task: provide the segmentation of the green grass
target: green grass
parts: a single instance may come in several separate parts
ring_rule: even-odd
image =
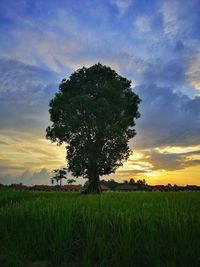
[[[145,192],[125,193],[104,193],[100,196],[92,195],[88,196],[75,193],[58,193],[52,192],[44,193],[0,191],[0,267],[22,267],[41,266],[68,267],[121,266],[154,266],[170,266],[200,266],[200,193],[185,192],[149,193]]]

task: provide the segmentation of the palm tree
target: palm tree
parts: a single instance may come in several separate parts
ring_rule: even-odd
[[[56,181],[57,185],[58,188],[58,183],[60,180],[60,188],[62,185],[62,179],[67,179],[66,174],[67,174],[66,169],[67,168],[62,168],[64,169],[56,169],[54,170],[55,176],[51,178],[52,185],[54,183],[54,179]]]

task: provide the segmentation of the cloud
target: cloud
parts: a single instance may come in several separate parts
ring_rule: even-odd
[[[28,185],[28,186],[45,184],[46,185],[51,185],[51,178],[54,176],[53,171],[49,171],[48,169],[44,168],[40,169],[40,170],[33,172],[28,169],[24,170],[19,176],[12,176],[8,174],[2,175],[0,175],[0,184],[4,184],[9,185],[15,183],[23,183],[24,185]],[[85,180],[82,178],[76,178],[76,180],[75,184],[81,184],[85,183]],[[73,178],[69,172],[67,175],[68,180],[69,179],[74,178],[74,176]],[[66,180],[63,180],[63,184],[66,184]],[[58,166],[61,168],[62,168],[62,166]]]
[[[179,37],[183,38],[189,42],[189,39],[194,37],[195,31],[196,33],[199,31],[197,28],[199,24],[199,19],[198,12],[199,4],[198,0],[190,1],[188,1],[183,4],[183,1],[179,0],[169,0],[167,1],[160,1],[160,12],[162,16],[163,20],[163,33],[166,37],[171,39]]]
[[[111,3],[115,4],[118,9],[119,13],[121,16],[125,14],[125,13],[132,3],[132,0],[111,0]]]
[[[6,36],[0,46],[0,55],[12,58],[19,59],[27,64],[43,65],[58,73],[59,73],[64,69],[66,70],[73,62],[73,57],[80,57],[81,52],[86,51],[89,43],[91,49],[94,49],[99,42],[99,38],[95,38],[100,27],[89,27],[85,24],[86,20],[82,21],[81,16],[77,16],[75,10],[66,2],[59,6],[58,7],[54,1],[49,1],[48,4],[37,2],[31,10],[33,10],[32,14],[29,13],[29,8],[26,2],[25,7],[22,0],[18,6],[10,3],[8,9],[6,5],[2,5],[2,14],[14,27],[10,27],[9,33],[4,27],[1,34]],[[80,3],[80,10],[81,8],[83,13],[87,6],[83,8]],[[104,29],[102,30],[100,35],[103,36]],[[16,44],[14,50],[12,44]],[[84,14],[88,16],[88,11]],[[79,7],[77,4],[75,9]],[[40,8],[36,8],[36,6],[40,6]],[[92,9],[91,7],[90,7],[90,14]],[[96,9],[95,5],[92,6]],[[46,11],[48,8],[48,14]]]
[[[135,169],[129,170],[131,169],[127,170],[126,169],[122,170],[118,170],[116,173],[117,176],[126,176],[137,175],[144,174],[150,172],[147,170],[139,170]]]
[[[49,184],[50,179],[52,176],[52,174],[46,169],[44,168],[39,171],[40,172],[35,172],[31,173],[30,171],[26,171],[20,176],[22,177],[18,177],[19,182],[20,180],[26,184]]]
[[[167,153],[171,154],[169,153],[176,154],[185,154],[189,155],[190,153],[195,154],[197,154],[197,156],[200,152],[200,145],[196,145],[194,146],[187,146],[183,147],[177,146],[167,146],[163,148],[156,148],[157,151],[161,153]]]
[[[173,59],[166,61],[164,61],[160,58],[154,60],[150,60],[145,64],[144,68],[145,68],[142,76],[145,80],[146,81],[152,82],[160,84],[171,84],[175,85],[184,81],[184,71],[185,73],[184,59]]]
[[[185,146],[196,145],[200,143],[200,97],[196,97],[192,99],[184,95],[179,94],[169,87],[161,87],[154,85],[142,85],[135,88],[135,90],[139,95],[142,100],[140,107],[141,118],[138,119],[136,128],[137,130],[137,134],[133,141],[134,147],[138,148],[159,147],[170,145],[181,146]]]
[[[44,168],[37,172],[33,172],[33,173],[28,170],[25,170],[21,175],[17,177],[13,177],[9,175],[1,176],[0,177],[0,183],[4,184],[21,183],[22,183],[26,185],[45,184],[50,184],[50,178],[52,177],[52,173],[51,173],[46,169]]]
[[[8,143],[0,140],[0,145],[8,145]]]
[[[193,87],[198,90],[199,95],[200,93],[200,51],[197,52],[197,53],[189,58],[187,64],[187,70],[185,76],[186,74],[186,79],[189,85]]]
[[[32,98],[40,98],[45,86],[49,83],[56,80],[56,75],[52,72],[33,65],[24,64],[18,60],[2,58],[0,60],[0,76],[1,88],[0,86],[1,97],[5,97],[11,94],[15,94],[21,98],[21,93]]]
[[[16,176],[20,174],[24,169],[28,169],[32,172],[37,171],[43,168],[46,168],[50,170],[57,168],[61,166],[66,166],[66,162],[65,158],[66,154],[66,150],[65,146],[58,146],[45,139],[45,131],[42,133],[35,133],[32,129],[31,133],[22,131],[20,129],[16,130],[8,130],[4,129],[0,131],[0,137],[8,142],[10,144],[5,146],[0,144],[0,148],[2,157],[0,159],[0,175],[3,176],[7,174],[11,174],[12,176]]]
[[[134,23],[135,26],[138,31],[142,32],[146,33],[144,32],[149,32],[151,31],[151,27],[149,18],[146,16],[141,16],[143,17],[138,17]]]
[[[161,11],[163,18],[164,35],[165,34],[171,36],[177,35],[178,31],[179,31],[181,26],[180,23],[181,23],[180,18],[180,12],[181,8],[180,4],[176,1],[163,1],[161,5],[160,11]]]
[[[53,85],[57,79],[57,78],[53,72],[45,70],[35,66],[25,64],[19,61],[6,59],[0,59],[0,85],[1,83],[0,92],[0,129],[10,128],[14,129],[23,128],[30,129],[34,127],[37,128],[41,128],[43,124],[47,117],[48,103],[50,99],[53,95],[55,91],[57,86]]]
[[[158,86],[166,87],[171,87],[172,90],[176,89],[176,91],[183,91],[183,87],[187,87],[183,93],[190,95],[194,94],[194,87],[192,91],[192,84],[188,84],[188,80],[193,81],[191,80],[198,82],[198,57],[195,58],[194,52],[185,51],[185,53],[180,53],[175,56],[169,56],[168,58],[164,57],[153,57],[151,56],[145,59],[141,57],[129,55],[132,60],[130,60],[128,73],[133,77],[132,79],[137,81],[137,84],[155,84]],[[174,43],[171,49],[173,52],[177,43]]]
[[[126,163],[125,169],[121,169],[116,173],[119,174],[129,175],[134,174],[143,174],[146,176],[151,175],[149,176],[155,175],[162,172],[167,172],[183,170],[190,167],[200,167],[200,153],[199,146],[195,146],[191,147],[169,147],[149,149],[140,150],[140,157],[130,157]]]
[[[21,166],[16,165],[16,163],[9,159],[0,158],[0,173],[4,173],[8,171],[9,169],[9,171],[12,170],[16,171],[17,170],[21,170],[19,171],[23,170],[23,167]]]
[[[57,73],[60,78],[69,73],[85,65],[90,65],[102,60],[108,55],[114,55],[117,53],[122,54],[119,50],[119,44],[122,48],[126,42],[124,36],[120,34],[120,30],[113,27],[109,20],[111,14],[107,11],[112,9],[107,4],[103,4],[97,1],[91,4],[90,1],[84,1],[84,3],[72,4],[63,1],[63,5],[57,6],[54,0],[47,4],[36,1],[32,10],[40,14],[35,18],[35,13],[29,14],[22,3],[22,10],[16,9],[14,4],[10,4],[10,13],[6,7],[3,13],[6,19],[11,20],[11,25],[16,25],[9,30],[9,32],[2,28],[2,35],[7,36],[2,41],[0,45],[0,55],[12,58],[18,59],[26,64],[39,65],[50,69]],[[116,1],[123,11],[130,1]],[[30,24],[18,20],[19,16],[31,21]],[[41,9],[35,10],[38,5]],[[12,48],[15,43],[15,49]],[[125,47],[122,51],[126,51]],[[46,11],[48,8],[48,14]]]
[[[149,155],[147,152],[146,154],[148,162],[152,164],[153,166],[153,170],[158,170],[173,171],[183,169],[189,167],[196,166],[200,166],[200,158],[198,159],[192,159],[192,156],[197,154],[197,153],[191,153],[193,152],[179,154],[165,153],[161,153],[154,150],[154,151],[149,152]],[[200,151],[198,151],[198,152],[199,155]]]

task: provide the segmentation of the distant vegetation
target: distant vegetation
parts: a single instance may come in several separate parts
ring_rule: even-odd
[[[101,191],[122,191],[126,192],[133,191],[165,191],[163,192],[170,191],[200,191],[200,186],[194,185],[179,186],[175,184],[173,185],[169,184],[165,185],[148,185],[145,179],[139,179],[135,181],[132,177],[129,181],[125,180],[122,182],[118,182],[114,179],[106,180],[101,180],[99,188]],[[26,186],[21,183],[17,184],[6,185],[0,184],[0,190],[11,189],[22,191],[72,191],[83,192],[88,186],[89,181],[86,181],[84,185],[78,184],[80,185],[72,184],[76,181],[74,179],[70,179],[59,174],[51,178],[51,180],[56,181],[56,184],[52,183],[52,186],[46,185],[42,185]],[[62,186],[61,179],[66,179],[66,184]]]
[[[184,186],[176,185],[177,184],[172,185],[169,183],[166,185],[149,185],[146,181],[145,179],[140,179],[136,180],[133,178],[132,178],[128,180],[124,180],[123,182],[118,182],[113,179],[107,180],[101,180],[101,185],[107,186],[110,190],[119,191],[166,191],[200,191],[200,186],[194,185],[188,185]]]
[[[165,266],[200,266],[200,197],[198,192],[189,193],[185,192],[153,193],[149,192],[123,193],[106,192],[101,195],[81,195],[76,193],[36,192],[1,191],[0,198],[0,266],[7,267],[69,267],[120,266],[146,266],[150,267]]]

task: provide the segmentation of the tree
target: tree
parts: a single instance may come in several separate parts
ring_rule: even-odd
[[[68,80],[63,79],[59,87],[59,91],[50,102],[49,107],[50,117],[53,124],[46,129],[46,133],[47,138],[58,144],[66,143],[67,152],[68,170],[76,177],[81,176],[88,179],[89,183],[87,191],[100,193],[99,178],[100,176],[109,174],[113,172],[127,160],[131,152],[128,143],[129,139],[135,136],[135,131],[134,129],[135,123],[134,119],[139,117],[138,106],[140,102],[139,98],[131,89],[131,81],[119,75],[109,67],[102,65],[98,63],[89,68],[84,67],[76,71],[70,76]]]
[[[138,179],[136,183],[137,185],[139,190],[145,190],[147,188],[147,184],[145,179],[141,180],[140,178],[139,181]]]
[[[75,182],[75,180],[73,179],[68,179],[67,182],[69,184],[71,184]]]
[[[135,183],[135,182],[134,178],[130,178],[129,183],[129,184],[134,185]]]
[[[55,179],[56,182],[58,187],[58,183],[60,180],[60,186],[62,186],[62,179],[67,179],[66,174],[67,174],[66,169],[67,168],[62,168],[64,169],[56,169],[54,170],[55,176],[51,178],[52,183],[52,185]]]
[[[112,190],[119,185],[119,183],[113,179],[111,179],[107,181],[105,180],[101,180],[100,184],[106,186],[107,186]]]

